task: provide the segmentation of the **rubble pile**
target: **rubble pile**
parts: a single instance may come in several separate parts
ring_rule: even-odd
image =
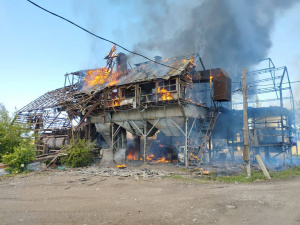
[[[160,170],[154,170],[146,168],[142,168],[138,169],[134,168],[129,169],[125,168],[119,169],[121,168],[101,167],[89,167],[87,168],[83,168],[75,170],[69,171],[69,173],[74,174],[89,176],[113,177],[119,177],[140,178],[145,178],[149,179],[150,178],[154,179],[158,178],[159,179],[169,174],[168,172]]]

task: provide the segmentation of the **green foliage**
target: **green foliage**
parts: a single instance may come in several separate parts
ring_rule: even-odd
[[[20,173],[25,171],[28,164],[35,159],[35,154],[36,154],[34,145],[29,144],[29,143],[28,139],[27,141],[22,141],[19,146],[18,146],[14,148],[14,152],[6,155],[5,156],[4,154],[2,159],[4,163],[8,164],[8,167],[6,167],[6,170],[13,173]]]
[[[64,150],[67,154],[67,156],[63,157],[61,160],[62,164],[64,164],[73,167],[81,167],[89,165],[93,162],[93,157],[94,159],[92,152],[95,148],[96,147],[95,142],[91,142],[90,140],[82,139],[72,139],[69,145],[65,146],[64,145]]]
[[[13,125],[12,123],[12,119],[9,115],[9,114],[4,105],[0,103],[0,162],[3,155],[6,154],[12,153],[16,147],[20,145],[20,144],[23,139],[21,136],[22,133],[24,133],[24,128],[20,125]]]

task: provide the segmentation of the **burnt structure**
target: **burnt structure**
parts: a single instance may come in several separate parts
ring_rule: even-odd
[[[195,54],[182,57],[169,58],[164,60],[160,56],[155,57],[155,62],[149,61],[137,64],[132,69],[125,54],[121,53],[117,54],[114,46],[106,58],[107,66],[98,69],[84,70],[75,72],[65,75],[65,84],[63,88],[48,92],[20,110],[16,121],[22,123],[30,123],[32,128],[38,135],[36,142],[37,148],[42,155],[54,153],[60,150],[61,146],[68,143],[70,138],[77,137],[96,140],[99,148],[111,153],[120,155],[129,160],[156,160],[160,162],[168,162],[175,160],[186,165],[198,165],[205,160],[212,160],[212,149],[216,152],[219,143],[225,143],[232,156],[242,145],[242,111],[223,108],[222,103],[231,101],[231,79],[225,71],[219,68],[206,70],[199,55]],[[264,134],[264,131],[257,131],[262,118],[250,113],[251,120],[249,124],[252,137],[252,147],[259,149],[262,145],[270,147],[257,139],[260,133]],[[278,114],[282,127],[294,124],[294,116],[286,117]],[[286,137],[280,145],[281,149],[272,149],[279,153],[283,150],[282,145],[291,147],[294,143],[285,144]],[[281,106],[279,112],[284,112]],[[232,124],[237,124],[233,128]]]
[[[33,130],[40,134],[36,141],[39,150],[44,154],[57,151],[63,144],[68,143],[68,139],[75,134],[86,138],[97,139],[99,147],[115,152],[121,150],[126,152],[127,144],[127,134],[138,140],[141,146],[136,146],[138,158],[147,161],[148,152],[147,139],[156,136],[162,137],[161,146],[167,144],[162,140],[168,140],[173,149],[171,154],[187,165],[192,162],[198,161],[205,151],[218,114],[218,103],[231,100],[231,81],[226,72],[220,69],[198,71],[197,62],[201,66],[202,61],[198,55],[192,55],[162,60],[161,56],[154,59],[166,65],[165,66],[152,62],[137,63],[135,68],[128,70],[126,55],[122,53],[116,54],[114,47],[106,58],[107,66],[99,69],[79,71],[66,75],[65,87],[45,94],[20,110],[18,114],[18,122],[30,122]]]

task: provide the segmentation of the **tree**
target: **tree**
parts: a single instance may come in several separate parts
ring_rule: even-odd
[[[13,118],[9,116],[9,112],[8,112],[5,107],[1,102],[0,105],[0,161],[2,161],[2,156],[5,154],[9,154],[13,152],[14,148],[18,147],[23,139],[21,135],[24,131],[24,127],[20,125],[16,124],[14,126],[12,122]]]

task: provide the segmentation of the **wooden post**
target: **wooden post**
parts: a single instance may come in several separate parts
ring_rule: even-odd
[[[249,152],[249,142],[248,129],[248,125],[247,106],[247,85],[246,74],[246,70],[247,69],[243,68],[243,114],[244,132],[244,145],[243,154],[243,158],[246,164],[247,176],[250,177],[251,177],[250,159]]]
[[[144,133],[143,137],[144,141],[144,162],[146,162],[146,151],[147,137],[147,128],[146,130],[147,126],[147,122],[145,120],[144,123]]]
[[[211,144],[212,140],[210,136],[209,141],[209,162],[211,165],[211,154],[212,146],[212,142]]]
[[[111,123],[111,135],[112,133],[111,140],[111,149],[113,152],[114,146],[114,125],[115,124]]]
[[[185,121],[185,166],[187,167],[189,163],[188,162],[188,119],[186,116]]]
[[[271,178],[268,171],[267,170],[262,160],[261,161],[261,157],[258,155],[256,155],[256,158],[258,162],[260,167],[264,174],[267,179],[271,179]]]

